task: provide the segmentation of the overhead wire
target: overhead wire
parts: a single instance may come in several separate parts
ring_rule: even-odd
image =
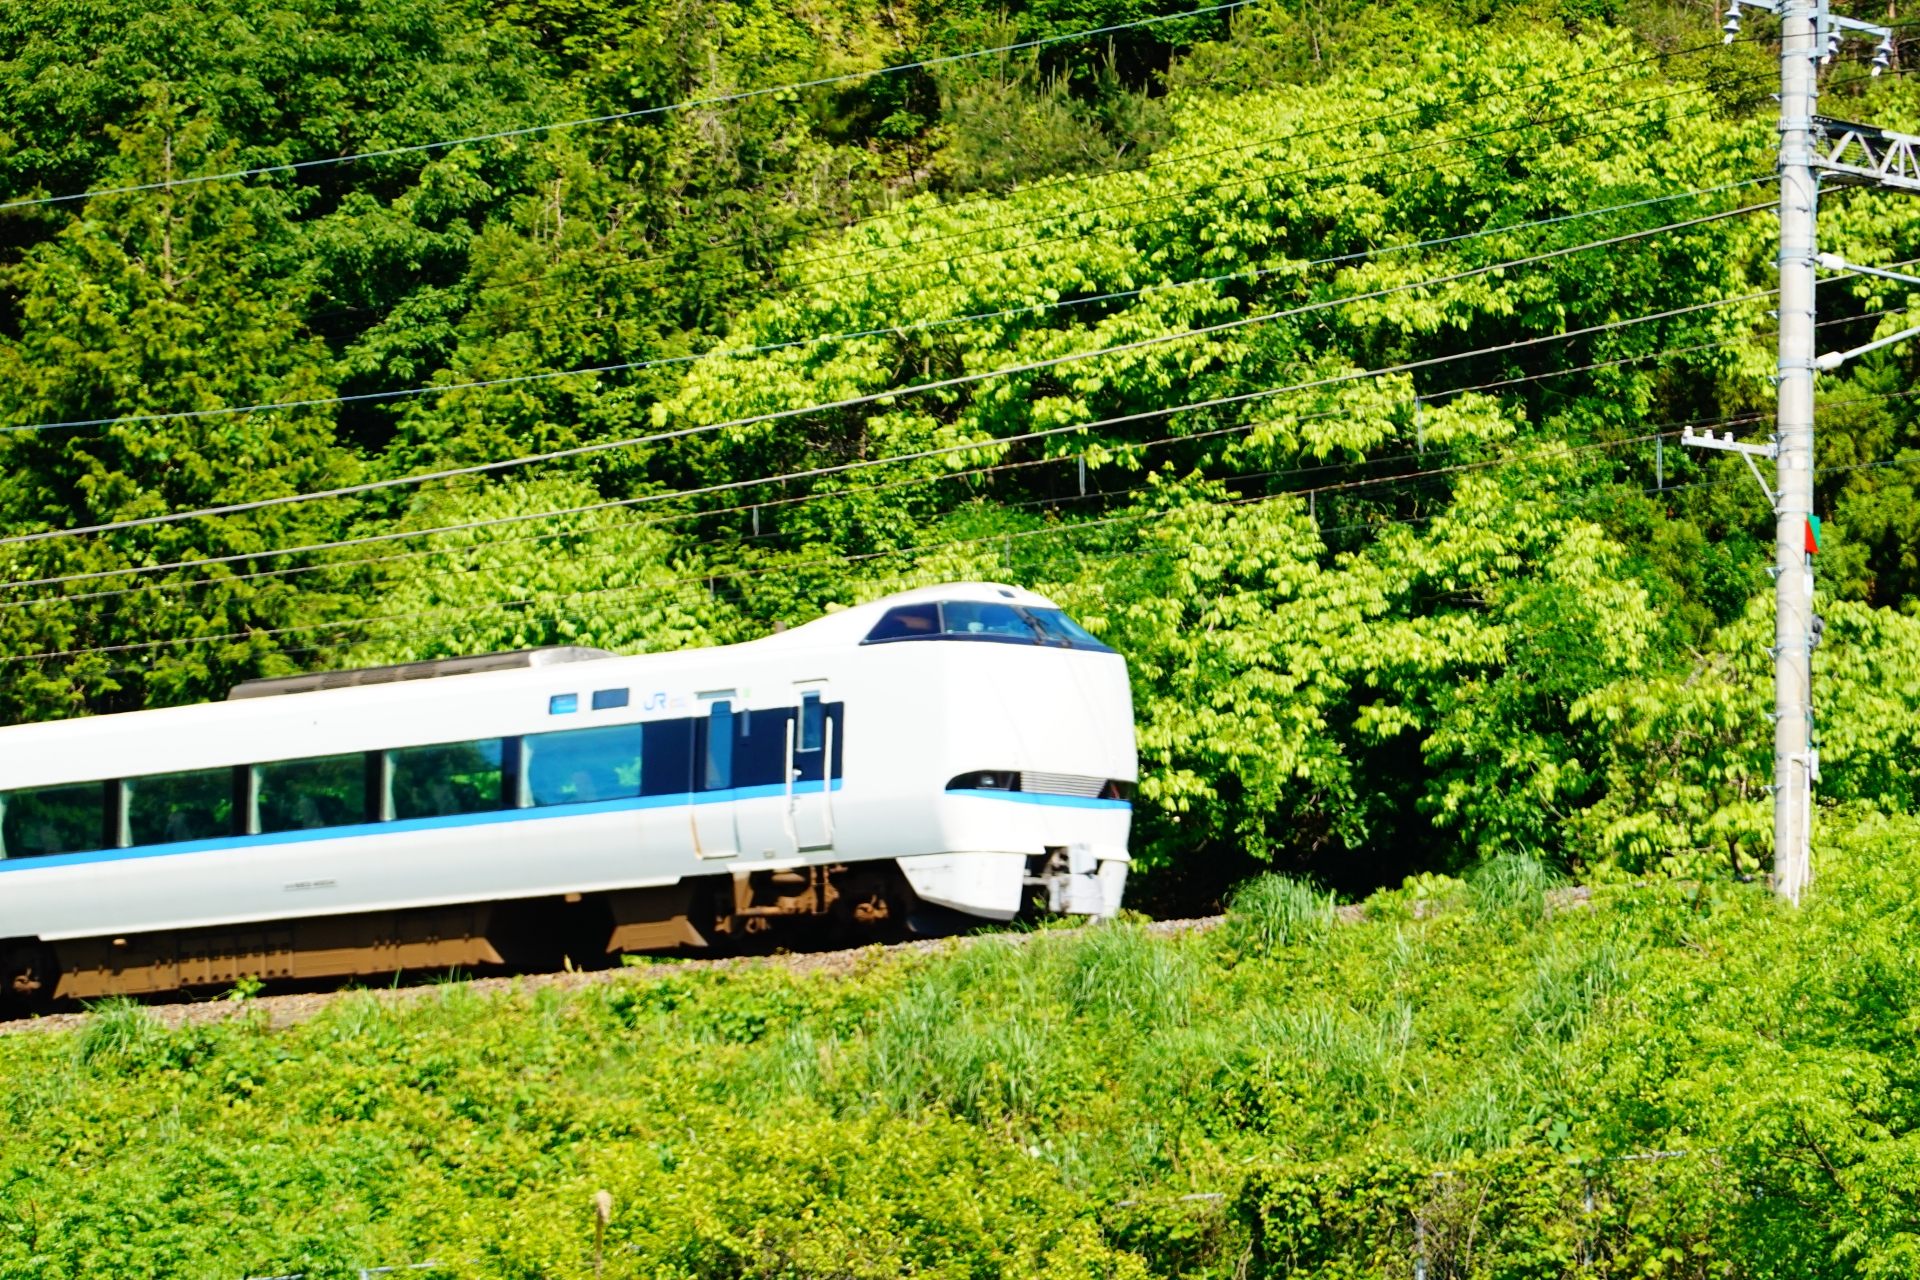
[[[1045,458],[951,472],[874,485],[763,500],[725,508],[679,513],[660,519],[591,528],[553,531],[521,539],[492,540],[457,548],[442,548],[341,562],[337,561],[178,583],[151,584],[156,587],[171,588],[235,583],[248,580],[392,562],[424,556],[475,553],[519,541],[574,537],[591,537],[646,526],[760,510],[839,497],[855,496],[906,485],[924,484],[1043,464],[1058,458]],[[1657,351],[1563,369],[1430,392],[1411,398],[1428,401],[1464,392],[1493,389],[1668,356],[1691,354],[1750,340],[1745,336]],[[216,559],[101,571],[52,579],[31,580],[2,586],[26,586],[124,576],[131,573],[197,567],[256,558],[261,553],[241,553]],[[397,536],[427,536],[625,505],[630,500],[614,500],[608,503],[411,531]],[[9,603],[5,608],[113,596],[148,588],[138,587],[78,595],[62,595]],[[1903,312],[1906,308],[1889,308],[1855,317],[1838,317],[1816,323],[1817,328]],[[1747,415],[1737,418],[1700,419],[1694,425],[1748,421],[1759,415]],[[1190,441],[1218,433],[1204,432],[1166,438],[1166,442]],[[375,535],[370,538],[347,540],[347,544],[390,540],[396,535]],[[287,549],[285,553],[331,548],[342,544],[330,543],[322,547]],[[1290,415],[1287,421],[1304,421],[1324,414]],[[1138,446],[1116,444],[1103,446],[1120,452]],[[1768,296],[1775,291],[1764,291],[1751,298]],[[774,483],[776,478],[762,478],[761,483]],[[1236,427],[1222,430],[1229,432],[1250,428]]]
[[[244,168],[217,173],[0,202],[0,211],[69,202],[109,195],[128,194],[270,175],[427,152],[483,142],[502,141],[559,131],[646,118],[693,109],[862,81],[906,71],[918,70],[1221,13],[1246,7],[1255,0],[1228,0],[1207,7],[927,59],[726,94],[710,95],[657,106],[393,147]]]
[[[1575,446],[1561,446],[1557,450],[1539,451],[1526,457],[1489,460],[1417,472],[1365,478],[1274,494],[1246,495],[1212,505],[1245,505],[1290,497],[1294,499],[1366,488],[1401,485],[1410,480],[1423,480],[1447,474],[1538,460],[1543,457],[1565,455],[1640,443],[1672,434],[1671,427],[1714,425],[1750,420],[1765,415],[1733,415],[1662,424],[1653,431],[1630,437]],[[806,563],[783,562],[751,570],[711,569],[703,573],[662,583],[638,584],[628,587],[586,590],[548,598],[552,600],[565,600],[607,592],[666,588],[674,586],[775,571],[785,568],[808,567]],[[948,542],[835,557],[813,563],[842,563],[979,542],[998,542],[1010,535],[994,534],[975,539],[952,540]],[[1080,521],[1039,531],[1024,531],[1011,535],[1022,538],[1047,534],[1067,533],[1082,529],[1107,525],[1129,518],[1123,516],[1092,521]],[[1299,474],[1336,469],[1346,464],[1335,463],[1275,472],[1257,472],[1229,478],[1226,483],[1278,475]],[[1421,516],[1380,520],[1354,526],[1317,526],[1323,534],[1386,524],[1424,522],[1438,517]],[[1920,465],[1920,457],[1895,459],[1835,468],[1822,468],[1823,472],[1851,471],[1881,467]],[[1162,441],[1118,446],[1117,452],[1159,443],[1181,443],[1207,435],[1224,434],[1240,428],[1224,428],[1217,431],[1191,436],[1169,437]],[[247,636],[285,633],[288,628],[269,631],[259,630],[214,637],[187,637],[190,642],[215,642]],[[1709,487],[1720,482],[1667,484],[1641,489],[1643,493],[1680,491],[1688,488]],[[464,607],[454,610],[463,613],[513,607],[530,602],[519,600]],[[124,651],[131,647],[158,647],[166,645],[169,641],[155,641],[133,646],[105,646],[83,651],[89,653]],[[389,615],[381,617],[344,620],[337,624],[314,624],[318,626],[332,625],[346,626],[392,620],[406,615]],[[1583,369],[1549,371],[1508,381],[1513,382],[1535,380],[1579,372]],[[1428,399],[1457,394],[1475,388],[1461,387],[1426,394],[1418,399]],[[20,657],[43,656],[49,657],[76,656],[82,651],[60,651],[42,655],[20,655]],[[1820,323],[1847,323],[1871,317],[1871,313],[1860,317],[1842,317]],[[1047,458],[1009,465],[1028,466],[1063,460],[1059,458]],[[1838,406],[1888,397],[1870,396],[1848,401],[1833,402]],[[1373,459],[1369,462],[1403,460],[1412,454],[1396,459]],[[927,478],[935,480],[955,477],[943,476]],[[1303,418],[1324,415],[1298,415]],[[1673,352],[1659,352],[1651,355],[1669,354]],[[492,544],[480,544],[479,550]],[[921,483],[925,480],[904,483]]]
[[[593,365],[463,382],[454,382],[394,391],[366,391],[357,395],[322,395],[301,399],[157,413],[142,413],[0,426],[0,432],[47,432],[87,426],[117,426],[134,422],[164,422],[302,409],[327,405],[347,405],[458,391],[469,391],[617,372],[760,355],[807,345],[821,345],[953,326],[1026,315],[1035,315],[1123,299],[1175,292],[1209,284],[1257,280],[1278,274],[1299,273],[1382,255],[1432,248],[1523,230],[1569,223],[1680,200],[1713,196],[1776,180],[1776,175],[1766,173],[1732,182],[1619,203],[1516,223],[1506,223],[1434,238],[1353,251],[1265,267],[1163,282],[1084,297],[1073,297],[934,320],[922,320],[876,328],[822,334],[750,347],[717,347],[698,353],[648,361],[623,361],[614,365]]]
[[[751,577],[831,564],[842,565],[963,546],[1053,536],[1170,516],[1198,509],[1237,507],[1303,497],[1306,493],[1394,483],[1537,461],[1552,456],[1565,456],[1641,443],[1652,436],[1639,436],[1579,445],[1563,445],[1519,458],[1485,460],[1295,493],[1253,495],[1073,522],[1038,530],[1013,531],[870,552],[837,554],[808,561],[787,561],[746,569],[709,571],[669,581],[585,589],[548,596],[404,612],[331,622],[259,629],[206,636],[194,636],[21,655],[0,656],[0,665],[41,658],[62,658],[134,651],[182,645],[214,643],[400,620],[510,609],[526,605],[688,585],[721,578]]]
[[[995,442],[990,441],[988,442],[982,442],[982,445],[979,447],[991,447]],[[1868,317],[1847,317],[1841,319],[1845,320],[1855,320],[1864,318]],[[1546,375],[1537,375],[1540,376],[1556,376],[1551,373]],[[1359,299],[1346,299],[1340,301],[1348,301],[1357,300]],[[1825,323],[1836,323],[1842,321],[1832,321],[1830,322],[1822,322]],[[999,535],[996,535],[993,540],[997,540]],[[1757,208],[1766,207],[1768,206],[1755,206]],[[1558,372],[1571,372],[1569,371],[1555,371]],[[934,477],[937,478],[947,478],[945,477]],[[1711,344],[1714,345],[1721,345],[1719,344]],[[316,566],[319,567],[326,567],[324,566]],[[1572,215],[1575,216],[1581,216],[1579,215]],[[1442,394],[1447,394],[1445,393],[1439,393]]]
[[[1711,223],[1773,207],[1775,202],[1765,202],[1462,270],[1448,274],[1228,320],[1108,346],[819,403],[612,441],[598,442],[514,458],[316,491],[82,526],[0,537],[2,547],[239,513],[377,491],[544,462],[752,426],[1054,368],[1071,363],[1230,332],[1267,321],[1291,318],[1426,288],[1431,288]]]
[[[955,453],[990,450],[1012,444],[1206,408],[1213,408],[1427,367],[1456,360],[1544,344],[1768,297],[1772,290],[1753,293],[1554,334],[1543,335],[1481,349],[1397,364],[1379,369],[1353,371],[1275,388],[1266,388],[1010,436],[963,443],[934,450],[772,475],[535,513],[524,514],[431,529],[367,535],[301,547],[250,552],[163,564],[0,582],[0,587],[34,586],[156,572],[319,551],[544,518],[550,518],[729,491]]]
[[[1694,313],[1715,307],[1743,303],[1767,296],[1771,291],[1637,317],[1558,335],[1547,335],[1465,352],[1409,363],[1411,367],[1422,367],[1539,345],[1547,342],[1583,336],[1596,332],[1614,330],[1633,324],[1668,318],[1677,315]],[[1138,443],[1125,442],[1108,447],[1115,453],[1164,443],[1186,443],[1212,436],[1226,435],[1284,422],[1295,422],[1336,414],[1345,410],[1336,409],[1314,414],[1293,414],[1221,428],[1211,431],[1168,437],[1162,441]],[[1426,400],[1494,387],[1514,385],[1518,383],[1568,375],[1604,365],[1657,357],[1667,352],[1656,352],[1612,362],[1597,362],[1593,365],[1553,371],[1433,392],[1410,398],[1414,400]],[[906,455],[820,469],[829,473],[840,473],[984,447],[976,444],[953,446],[916,455]],[[1088,429],[1092,424],[1073,424],[1029,434],[1023,437],[1002,438],[995,443],[1010,443],[1053,436]],[[630,532],[643,522],[629,522],[623,525],[605,526],[597,529],[560,531],[540,537],[562,537],[578,535],[595,535],[623,530]],[[520,515],[475,522],[441,531],[451,531],[519,522],[542,517],[538,515]],[[547,514],[575,514],[629,505],[645,500],[623,499]],[[1334,381],[1346,381],[1404,371],[1408,366],[1395,366],[1386,369],[1358,371],[1337,377]],[[1179,412],[1187,406],[1176,406],[1127,416],[1126,420],[1137,420]],[[109,576],[126,576],[126,571],[97,571],[89,574],[67,576],[66,580],[96,579]],[[1281,388],[1254,392],[1229,399],[1235,403],[1299,388]],[[716,488],[731,489],[753,484],[769,484],[786,477],[764,477],[757,480],[734,482]],[[936,476],[922,477],[897,483],[931,483],[943,479],[958,478],[958,473],[944,473]],[[992,470],[1015,466],[1040,465],[1058,458],[1047,458],[1014,464],[1002,464],[1002,468],[984,468],[979,470]],[[483,550],[500,545],[496,541],[456,550],[460,552]],[[13,602],[18,605],[57,602],[68,597],[55,596],[28,602]],[[873,491],[877,486],[867,486],[843,492],[843,496],[852,496]],[[30,581],[0,584],[6,586],[51,585],[45,581]],[[717,514],[712,512],[696,512],[680,518],[695,518]],[[317,571],[340,566],[334,565],[318,565],[305,567]],[[768,503],[752,504],[759,506],[779,505],[783,499]],[[793,500],[804,501],[820,495],[812,495]],[[372,540],[379,540],[392,535],[376,535]],[[233,578],[208,580],[231,582]],[[179,567],[198,567],[196,563]],[[1397,400],[1396,405],[1406,402]]]
[[[780,285],[760,293],[759,301],[794,295],[840,282],[958,264],[1001,255],[1034,252],[1087,239],[1117,229],[1095,221],[1072,233],[1037,239],[1023,244],[995,246],[933,259],[908,258],[884,267]],[[1379,154],[1333,160],[1269,174],[1224,180],[1099,207],[1103,210],[1132,207],[1178,198],[1195,192],[1237,185],[1255,185],[1279,178],[1329,170],[1350,169],[1377,161]],[[1384,170],[1370,177],[1397,177],[1412,173],[1437,174],[1467,170],[1494,160],[1511,160],[1535,154],[1533,147],[1469,157],[1451,164],[1422,164]],[[529,299],[510,306],[485,306],[484,315],[493,321],[557,305],[548,298]],[[1095,210],[1056,212],[990,229],[1011,230],[1079,219]],[[1591,130],[1560,141],[1564,143],[1602,137],[1639,128],[1639,123],[1612,128]],[[1128,231],[1181,221],[1179,212],[1127,223]],[[1493,130],[1487,135],[1464,135],[1442,139],[1409,150],[1421,150],[1531,126],[1519,125],[1507,130]],[[594,277],[617,271],[648,260],[625,260],[586,269]],[[534,278],[533,282],[571,282],[575,273],[561,267],[548,275]],[[1666,120],[1666,124],[1714,114],[1716,109],[1710,107]],[[1635,103],[1568,115],[1568,119],[1604,114]],[[1364,179],[1347,178],[1323,190],[1364,183]],[[955,237],[979,234],[975,231],[955,232]],[[912,247],[935,242],[939,237],[917,242]],[[477,292],[484,294],[490,286],[482,286]]]
[[[100,599],[147,591],[230,585],[248,581],[392,563],[428,557],[477,554],[522,543],[574,538],[585,540],[671,524],[869,495],[908,487],[987,476],[1075,460],[1082,455],[1060,454],[846,488],[771,498],[718,509],[711,508],[616,524],[556,530],[530,535],[344,561],[335,561],[180,582],[163,582],[110,590],[0,602],[0,610]],[[1565,368],[1429,391],[1380,404],[1379,408],[1395,408],[1556,378],[1660,358],[1721,348],[1765,335],[1744,335],[1730,339],[1661,350]],[[1279,424],[1298,424],[1352,412],[1346,407],[1260,419],[1219,428],[1137,441],[1102,442],[1101,450],[1119,455],[1167,445],[1187,444]],[[515,515],[413,532],[410,536],[427,536],[631,506],[636,499],[616,499],[590,505],[528,515]],[[1403,460],[1414,455],[1396,455],[1257,474],[1307,474]],[[130,575],[130,570],[100,570],[64,579],[0,583],[0,588]],[[1717,426],[1751,420],[1753,415],[1694,419],[1665,426]],[[1881,313],[1823,321],[1819,325],[1843,323],[1906,310],[1900,308]],[[1118,497],[1133,490],[1106,490],[1086,497]],[[1749,302],[1778,292],[1766,291],[1727,301]],[[912,458],[906,455],[871,461],[872,467]],[[1645,321],[1638,317],[1616,323],[1615,328]],[[759,478],[758,484],[774,484],[783,477]],[[158,567],[199,567],[205,561]],[[691,546],[723,545],[724,539]],[[1012,444],[1024,438],[999,438]],[[251,559],[244,553],[228,559]],[[1667,318],[1664,312],[1648,318]]]
[[[376,403],[500,387],[658,368],[710,359],[763,354],[785,349],[925,330],[1088,305],[1231,281],[1252,281],[1365,257],[1438,245],[1695,196],[1710,195],[1776,179],[1771,173],[1738,182],[1616,205],[1604,209],[1530,221],[1401,245],[1390,245],[1323,258],[1152,284],[1134,289],[931,321],[820,335],[732,350],[720,345],[705,352],[637,361],[627,361],[382,391],[206,408],[121,414],[0,426],[0,433],[34,432],[149,422],[182,421],[338,405]],[[958,257],[900,263],[899,270],[937,266],[1014,250],[996,248]],[[1292,172],[1301,173],[1364,163],[1366,158],[1336,161]],[[1035,242],[1034,247],[1066,243],[1095,233],[1091,228],[1079,235]],[[849,277],[837,277],[775,292],[792,292]],[[1235,181],[1262,181],[1285,174]],[[1423,172],[1436,171],[1434,166],[1417,166]],[[1386,176],[1415,171],[1412,166]],[[1499,154],[1510,159],[1520,152]]]
[[[360,403],[662,367],[705,360],[735,359],[799,347],[906,333],[1078,307],[1227,282],[1254,281],[1278,274],[1299,273],[1320,267],[1456,243],[1732,191],[1777,180],[1771,173],[1725,184],[1430,239],[1382,246],[1258,269],[1247,268],[1211,276],[1161,282],[1127,290],[879,328],[825,334],[737,349],[718,347],[702,353],[645,361],[627,362],[390,391],[193,410],[145,413],[0,427],[0,433],[35,431],[228,416],[339,404]]]
[[[840,555],[809,562],[784,561],[751,569],[714,568],[702,573],[668,581],[609,588],[598,588],[533,599],[496,602],[429,612],[436,615],[449,612],[468,613],[521,606],[530,603],[569,600],[587,596],[642,590],[660,590],[724,578],[749,577],[787,569],[811,567],[826,563],[848,563],[957,546],[1062,534],[1144,518],[1151,518],[1156,512],[1074,522],[1041,530],[1020,531],[865,553]],[[1195,504],[1158,513],[1162,515],[1207,506],[1242,506],[1277,500],[1396,485],[1447,475],[1637,444],[1674,434],[1669,428],[1744,421],[1765,415],[1734,415],[1663,424],[1654,431],[1617,439],[1578,445],[1564,445],[1521,457],[1485,460],[1417,472],[1365,478],[1273,494],[1245,495],[1215,503]],[[0,659],[7,662],[38,656],[62,657],[166,646],[177,641],[154,641],[125,646],[109,646]],[[181,638],[178,643],[210,643],[259,635],[283,634],[303,628],[278,628],[235,633],[220,636]],[[1353,526],[1316,526],[1322,534],[1387,524],[1417,523],[1441,517],[1421,516],[1385,519]],[[1920,466],[1920,457],[1909,457],[1821,470],[1834,472],[1894,466]],[[305,629],[348,626],[397,620],[414,614],[395,614],[313,625]],[[1671,492],[1736,482],[1696,482],[1684,484],[1665,484],[1640,490],[1644,493]],[[1280,472],[1251,473],[1228,481],[1333,469],[1342,464],[1326,464]],[[1581,369],[1549,371],[1511,380],[1516,382],[1561,376]],[[1424,394],[1419,400],[1450,395],[1473,389],[1464,387]],[[1530,500],[1530,505],[1567,505],[1566,500]],[[1893,397],[1871,396],[1834,403],[1841,405]],[[1845,323],[1871,317],[1841,317],[1824,323]],[[1166,442],[1179,442],[1198,437],[1169,437]],[[1053,458],[1015,465],[1033,465],[1062,459]],[[1222,434],[1235,428],[1227,428],[1205,434]],[[1579,501],[1591,501],[1606,495],[1600,494]],[[1911,396],[1920,392],[1892,393]]]
[[[1183,155],[1128,172],[1151,172],[1175,167],[1276,142],[1288,142],[1346,130],[1364,128],[1389,120],[1420,114],[1434,106],[1459,107],[1502,96],[1510,96],[1653,63],[1664,63],[1692,53],[1723,49],[1723,42],[1717,39],[1712,42],[1622,62],[1608,63],[1583,70],[1478,92],[1468,92],[1436,104],[1430,102],[1307,130],[1270,134],[1243,144]],[[1103,179],[1113,171],[1091,171],[1022,186],[1009,193],[992,192],[932,205],[915,206],[910,202],[895,208],[878,210],[822,230],[819,234],[838,234],[883,218],[949,211]],[[694,251],[696,256],[745,246],[745,238]],[[498,283],[500,288],[541,281],[546,276],[527,276],[515,281]],[[666,261],[676,256],[670,252],[634,260],[639,263]],[[1734,43],[1750,43],[1744,36]]]

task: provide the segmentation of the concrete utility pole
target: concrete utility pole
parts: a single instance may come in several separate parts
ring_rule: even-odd
[[[1812,168],[1813,113],[1817,93],[1815,5],[1812,0],[1785,0],[1781,36],[1778,386],[1776,440],[1779,450],[1777,464],[1774,803],[1774,891],[1797,904],[1809,877],[1812,776],[1811,635],[1813,576],[1807,549],[1807,518],[1812,512],[1814,451],[1813,387],[1816,229],[1818,191]]]
[[[1892,57],[1890,29],[1831,14],[1827,0],[1751,0],[1750,4],[1780,17],[1779,287],[1776,433],[1769,447],[1687,435],[1683,443],[1741,451],[1772,502],[1776,516],[1776,591],[1774,781],[1774,889],[1796,905],[1811,878],[1812,790],[1820,775],[1813,720],[1811,654],[1817,642],[1813,574],[1814,370],[1835,368],[1845,356],[1815,358],[1815,264],[1828,265],[1817,249],[1818,169],[1844,181],[1862,182],[1860,166],[1837,164],[1848,143],[1826,152],[1833,123],[1815,115],[1819,65],[1830,61],[1840,47],[1843,29],[1879,36],[1871,73],[1876,76]],[[1753,460],[1755,454],[1776,459],[1776,492],[1768,490]],[[1740,32],[1742,4],[1735,0],[1723,29],[1729,42]]]

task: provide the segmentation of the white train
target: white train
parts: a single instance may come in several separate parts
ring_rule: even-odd
[[[906,592],[746,644],[634,657],[564,647],[250,682],[219,703],[0,729],[0,999],[41,1001],[263,980],[389,974],[404,969],[605,962],[616,953],[745,944],[751,935],[826,930],[849,942],[1014,918],[1024,908],[1104,916],[1120,908],[1137,758],[1125,661],[1040,595],[1002,584],[958,584]]]

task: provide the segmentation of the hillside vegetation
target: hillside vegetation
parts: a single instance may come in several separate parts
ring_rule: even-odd
[[[1594,891],[1590,906],[1553,895],[1538,863],[1506,854],[1462,882],[1433,876],[1369,898],[1364,923],[1338,923],[1325,897],[1278,877],[1249,885],[1221,928],[1167,938],[1133,925],[972,940],[932,955],[880,954],[848,976],[797,975],[780,966],[694,971],[663,962],[581,990],[483,997],[457,985],[399,1000],[349,994],[307,1024],[276,1033],[253,1017],[169,1033],[132,1003],[100,1010],[83,1031],[0,1037],[0,1277],[352,1276],[356,1267],[438,1260],[441,1275],[557,1279],[594,1275],[593,1193],[613,1195],[602,1273],[613,1277],[1411,1276],[1423,1250],[1432,1276],[1897,1277],[1920,1265],[1920,1171],[1914,1038],[1920,1007],[1920,823],[1866,818],[1819,852],[1819,893],[1795,913],[1754,885],[1656,883]]]
[[[218,698],[245,677],[565,641],[639,652],[744,639],[911,584],[985,576],[1052,592],[1130,659],[1144,759],[1135,837],[1143,907],[1192,912],[1264,864],[1311,874],[1351,895],[1513,851],[1592,877],[1750,875],[1768,864],[1769,512],[1738,460],[1679,447],[1682,423],[1764,433],[1770,397],[1772,54],[1762,42],[1722,46],[1697,11],[1649,5],[1257,6],[902,72],[555,130],[490,136],[1055,36],[1178,10],[1090,6],[493,3],[411,0],[152,6],[58,1],[0,14],[0,198],[115,193],[0,210],[0,534],[21,536],[587,449],[566,456],[318,500],[0,546],[0,716],[17,721]],[[1822,384],[1819,702],[1824,802],[1908,809],[1920,727],[1909,351],[1887,349]],[[1822,204],[1823,245],[1870,263],[1920,256],[1916,205],[1906,198],[1838,189]],[[1826,110],[1896,125],[1920,121],[1912,83],[1841,59],[1826,71]],[[1907,323],[1899,287],[1855,277],[1822,290],[1822,333],[1840,346]],[[170,186],[166,182],[370,151],[374,158]]]
[[[1920,1273],[1920,535],[1912,348],[1887,348],[1820,382],[1817,884],[1798,912],[1768,896],[1773,519],[1740,460],[1681,448],[1686,423],[1764,436],[1772,409],[1774,53],[1758,38],[1721,46],[1706,7],[1623,1],[1260,4],[957,62],[935,59],[1188,11],[1146,1],[214,0],[46,0],[0,7],[0,633],[0,720],[10,723],[215,699],[248,677],[563,642],[649,652],[747,639],[911,584],[1011,579],[1052,594],[1129,659],[1141,745],[1134,904],[1147,914],[1209,911],[1242,883],[1220,928],[1165,936],[1140,921],[876,955],[846,975],[645,965],[573,992],[350,994],[284,1032],[255,1015],[171,1032],[134,1004],[104,1005],[79,1032],[0,1036],[0,1278],[326,1276],[425,1262],[470,1277],[1410,1277],[1902,1277]],[[1837,189],[1822,200],[1822,247],[1868,264],[1920,260],[1920,204]],[[1870,82],[1851,51],[1822,71],[1826,112],[1913,130],[1920,110],[1904,47],[1894,74]],[[1823,350],[1908,326],[1905,290],[1856,276],[1821,289]],[[376,484],[350,493],[211,516],[203,508]],[[908,62],[914,70],[753,95]],[[594,1192],[613,1201],[595,1264]],[[84,536],[31,536],[175,515]]]

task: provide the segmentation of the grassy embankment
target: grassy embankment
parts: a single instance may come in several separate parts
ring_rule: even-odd
[[[1336,923],[1323,900],[1283,880],[1249,889],[1224,929],[1167,940],[1124,926],[876,960],[852,976],[799,976],[777,967],[699,972],[661,965],[586,991],[482,998],[457,987],[407,1002],[350,995],[313,1022],[275,1033],[256,1020],[168,1032],[135,1006],[107,1008],[81,1032],[6,1037],[0,1277],[350,1275],[354,1267],[434,1258],[470,1276],[584,1276],[593,1272],[592,1192],[612,1192],[606,1275],[773,1276],[1256,1274],[1408,1274],[1423,1239],[1433,1275],[1688,1274],[1909,1275],[1916,1242],[1915,1033],[1920,1017],[1920,823],[1878,821],[1850,829],[1824,860],[1818,897],[1796,915],[1741,883],[1598,890],[1590,909],[1547,911],[1534,864],[1494,862],[1469,884],[1433,879],[1370,899],[1364,924]]]

